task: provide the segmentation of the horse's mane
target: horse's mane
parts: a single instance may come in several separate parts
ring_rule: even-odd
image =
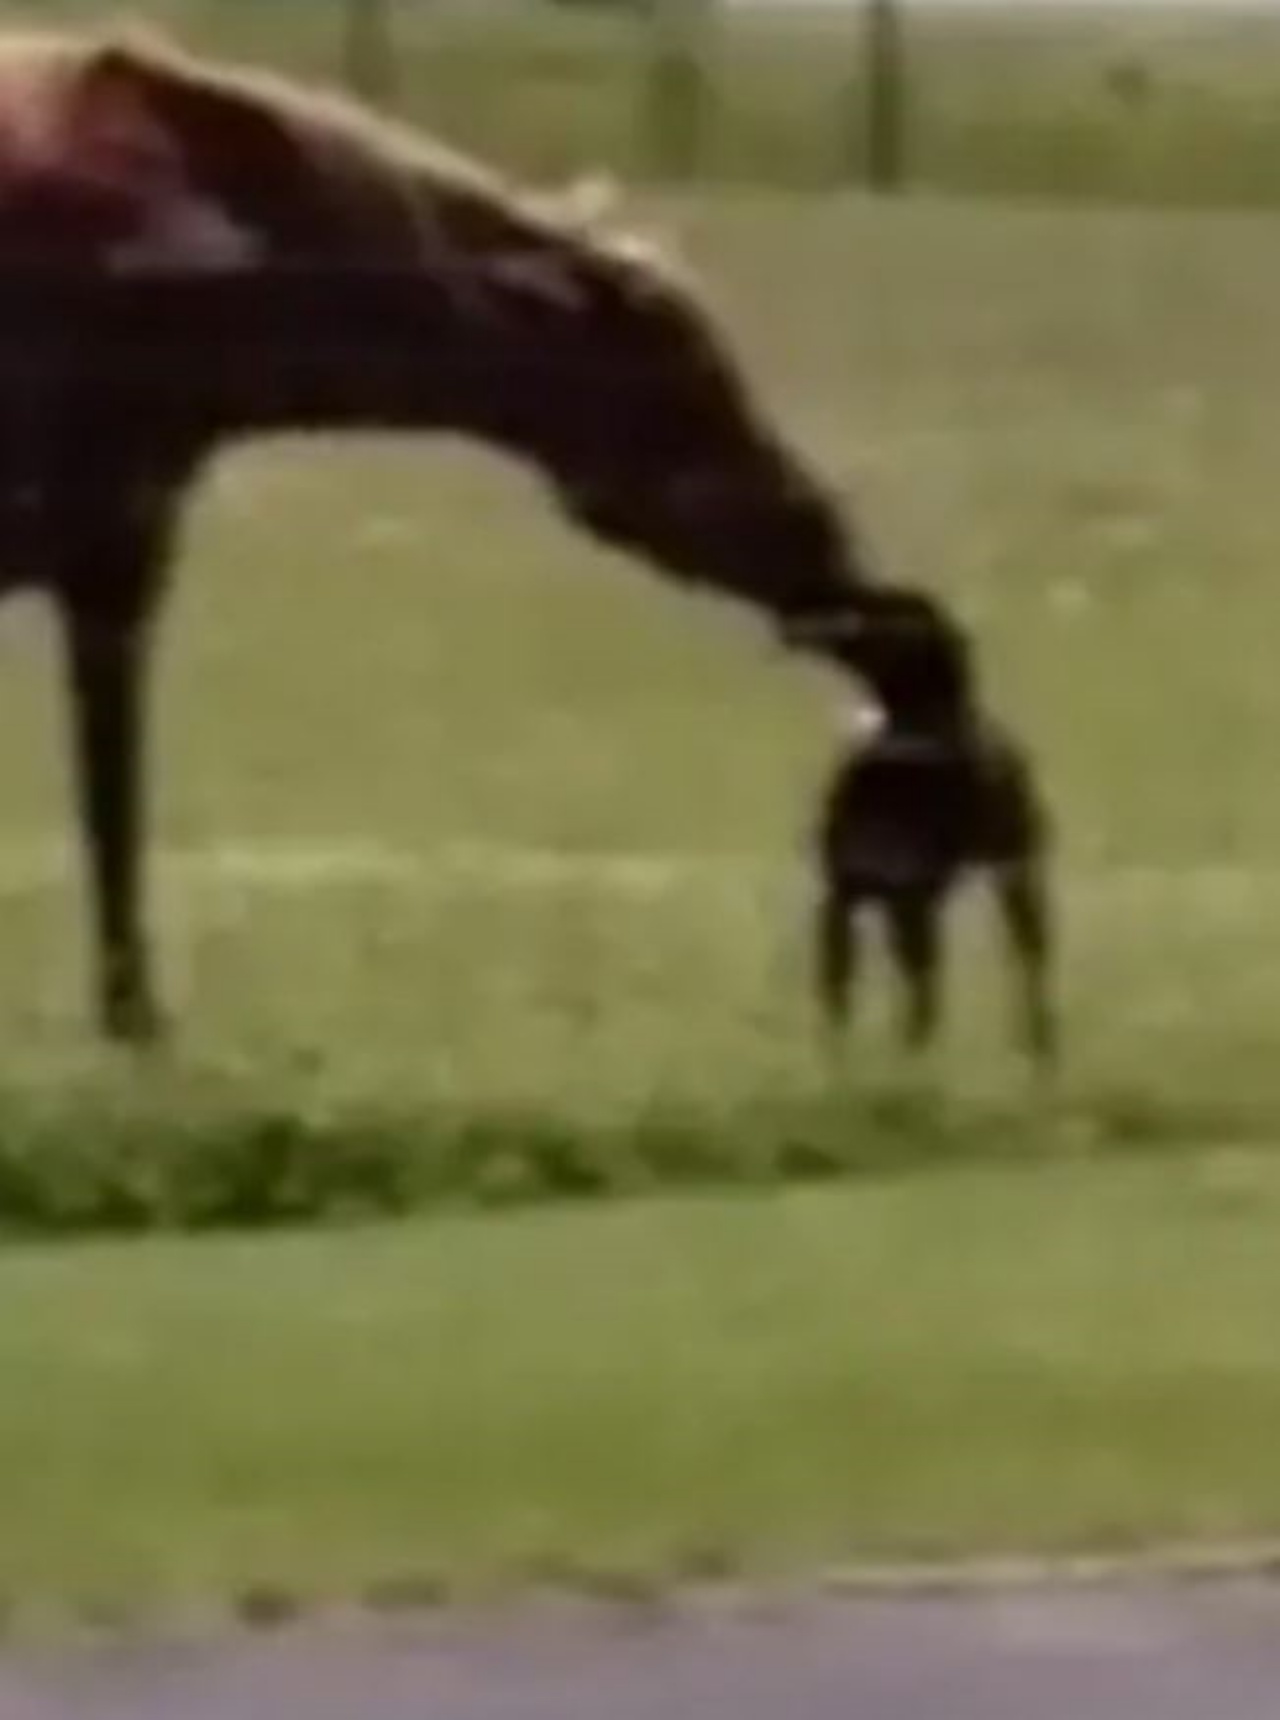
[[[611,332],[640,364],[659,362],[694,375],[729,409],[753,418],[743,381],[700,283],[659,244],[620,229],[597,205],[608,199],[580,191],[538,192],[334,90],[307,87],[280,74],[208,60],[149,30],[118,27],[85,35],[0,34],[0,197],[30,161],[133,199],[146,211],[199,207],[233,226],[268,265],[419,267],[458,288],[459,299],[539,306],[565,334]]]
[[[176,155],[188,157],[198,174],[202,157],[238,172],[242,190],[288,192],[289,167],[317,205],[325,205],[355,242],[371,246],[363,261],[429,261],[432,242],[544,269],[548,294],[560,270],[564,291],[573,279],[595,281],[701,327],[705,339],[715,341],[699,284],[655,242],[614,228],[598,209],[585,213],[578,187],[559,194],[533,191],[422,132],[373,111],[337,90],[307,87],[274,72],[206,60],[149,30],[129,27],[80,38],[28,35],[0,37],[0,131],[26,108],[106,104],[119,123],[168,127]]]

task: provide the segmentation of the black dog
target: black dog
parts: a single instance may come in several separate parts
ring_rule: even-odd
[[[866,908],[882,913],[904,989],[903,1035],[907,1045],[919,1049],[932,1039],[938,1023],[943,919],[949,895],[966,875],[980,873],[993,885],[1018,982],[1020,1033],[1031,1055],[1046,1060],[1055,1051],[1055,1024],[1050,996],[1051,920],[1046,878],[1047,821],[1028,756],[1017,742],[976,707],[968,692],[967,664],[960,654],[952,696],[938,702],[909,697],[883,712],[882,727],[841,761],[827,794],[816,840],[822,890],[816,928],[816,981],[821,1004],[831,1025],[841,1026],[847,1017],[857,955],[857,919]]]

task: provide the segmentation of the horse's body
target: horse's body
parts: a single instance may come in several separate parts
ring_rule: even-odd
[[[274,80],[220,70],[166,48],[115,40],[10,38],[0,56],[0,582],[43,587],[59,610],[67,643],[82,813],[97,918],[102,1022],[111,1035],[140,1040],[158,1025],[140,907],[146,663],[182,500],[209,453],[234,437],[281,428],[395,427],[459,431],[535,464],[575,524],[676,579],[714,587],[764,609],[785,635],[857,665],[849,628],[869,588],[830,497],[771,426],[695,294],[665,269],[477,168],[339,102]]]

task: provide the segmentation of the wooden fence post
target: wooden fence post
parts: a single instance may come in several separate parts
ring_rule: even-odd
[[[354,92],[374,104],[388,106],[395,98],[395,57],[391,16],[391,0],[343,0],[342,68],[345,81]]]
[[[703,157],[708,93],[705,62],[709,0],[648,0],[650,40],[645,112],[646,155],[660,178],[686,179],[695,175]]]
[[[865,88],[865,170],[868,187],[877,193],[891,193],[902,189],[906,170],[906,104],[907,56],[900,0],[865,0],[864,28]]]

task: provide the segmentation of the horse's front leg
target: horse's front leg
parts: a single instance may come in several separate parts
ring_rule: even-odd
[[[97,987],[99,1021],[104,1034],[115,1040],[140,1045],[158,1037],[162,1020],[152,976],[144,903],[143,854],[146,783],[145,760],[145,709],[152,624],[150,605],[129,606],[109,619],[81,608],[71,597],[62,603],[71,707],[78,817],[85,852],[98,968]]]

